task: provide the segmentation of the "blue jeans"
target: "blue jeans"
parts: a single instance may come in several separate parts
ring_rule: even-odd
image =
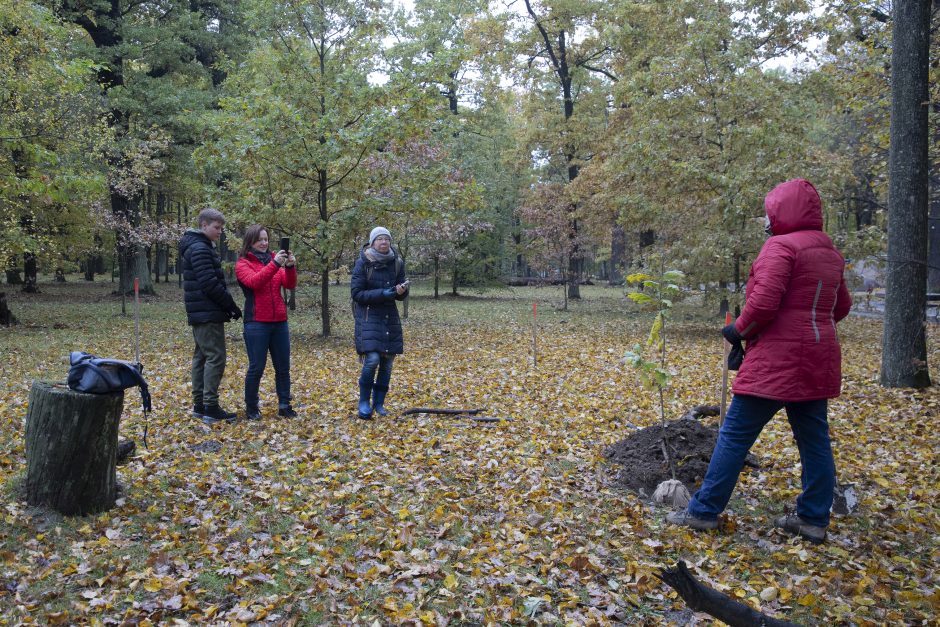
[[[800,455],[802,492],[796,501],[796,513],[809,524],[822,527],[828,526],[835,484],[835,469],[828,429],[827,414],[827,400],[796,402],[785,402],[751,396],[735,395],[725,418],[702,485],[692,498],[687,511],[698,519],[715,520],[727,505],[748,452],[764,427],[781,408],[786,408],[787,415]]]
[[[376,352],[369,352],[362,355],[362,369],[359,381],[360,389],[367,389],[371,390],[374,387],[387,390],[391,378],[393,362],[395,357],[393,354]]]
[[[260,381],[266,365],[267,354],[270,353],[275,372],[275,383],[279,407],[290,406],[291,396],[290,365],[290,347],[288,322],[253,322],[244,323],[244,337],[249,363],[245,378],[245,407],[258,408]]]

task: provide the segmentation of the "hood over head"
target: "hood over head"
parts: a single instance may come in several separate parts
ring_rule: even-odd
[[[808,181],[804,179],[792,179],[776,186],[765,198],[765,208],[773,235],[782,235],[802,230],[822,230],[823,222],[820,196],[814,186]]]

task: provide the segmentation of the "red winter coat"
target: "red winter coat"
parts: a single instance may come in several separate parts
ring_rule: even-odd
[[[238,259],[235,266],[236,277],[245,295],[246,301],[243,313],[245,323],[252,322],[281,322],[287,320],[287,308],[281,293],[281,288],[294,289],[297,284],[297,274],[296,267],[280,267],[271,260],[263,264],[254,253],[250,252]],[[269,255],[263,256],[270,259]]]
[[[796,178],[779,185],[766,196],[765,206],[773,234],[765,243],[751,268],[746,290],[746,304],[734,327],[747,341],[745,358],[733,385],[733,393],[792,402],[838,397],[841,385],[841,355],[836,326],[849,312],[852,302],[843,278],[844,259],[824,232],[820,198],[812,183]]]

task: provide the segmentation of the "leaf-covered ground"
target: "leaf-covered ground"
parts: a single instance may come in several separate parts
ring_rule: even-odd
[[[292,322],[294,391],[301,418],[287,422],[274,417],[271,372],[262,384],[264,421],[207,427],[189,416],[191,339],[176,286],[157,285],[160,295],[142,303],[142,357],[154,399],[148,450],[140,447],[143,422],[136,390],[127,394],[121,435],[138,440],[138,454],[118,471],[125,490],[115,510],[94,517],[64,518],[28,507],[18,497],[25,468],[23,430],[31,379],[64,379],[69,349],[133,358],[133,317],[122,317],[110,283],[45,285],[40,295],[9,294],[14,312],[26,323],[0,333],[0,468],[4,505],[0,527],[0,624],[318,623],[345,624],[685,624],[708,619],[694,614],[653,573],[683,558],[709,584],[772,614],[808,624],[927,624],[935,620],[940,602],[938,522],[938,389],[918,391],[879,388],[880,322],[854,317],[843,325],[845,392],[829,409],[840,482],[854,482],[861,501],[857,514],[834,518],[829,543],[818,548],[771,531],[767,520],[793,501],[799,486],[798,455],[784,419],[774,420],[754,447],[763,467],[744,474],[720,533],[695,534],[664,525],[664,512],[619,489],[602,454],[604,447],[658,420],[654,396],[639,388],[621,356],[645,335],[646,321],[615,289],[585,288],[585,299],[563,313],[547,305],[561,300],[557,289],[516,289],[434,301],[417,285],[406,325],[406,355],[397,362],[388,406],[484,407],[488,415],[512,418],[489,426],[447,417],[390,417],[369,423],[353,419],[358,363],[352,347],[347,291],[335,290],[336,337],[319,339],[313,290],[303,291]],[[691,304],[682,304],[669,331],[670,360],[679,372],[669,397],[671,418],[695,404],[717,402],[720,380],[718,327]],[[239,409],[246,362],[238,325],[229,325],[230,356],[222,404]],[[531,303],[540,299],[539,364],[531,367]]]

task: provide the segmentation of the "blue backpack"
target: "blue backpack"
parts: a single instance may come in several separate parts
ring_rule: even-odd
[[[135,386],[140,388],[144,413],[151,412],[151,398],[148,386],[142,375],[142,365],[120,360],[102,358],[80,351],[72,351],[70,355],[70,367],[67,380],[69,388],[75,391],[96,394],[107,394],[117,392]]]

